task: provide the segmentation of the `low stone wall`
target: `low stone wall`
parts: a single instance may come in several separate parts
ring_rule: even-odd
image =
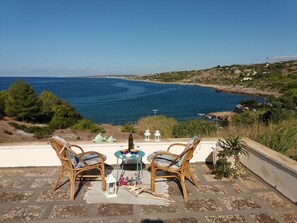
[[[277,152],[254,141],[249,139],[243,139],[248,144],[249,148],[249,156],[241,156],[241,161],[245,166],[256,174],[296,204],[297,204],[297,191],[296,187],[297,183],[297,162]]]
[[[22,144],[0,145],[0,167],[17,167],[40,166],[57,166],[61,165],[59,160],[55,152],[48,143],[22,143]],[[106,164],[113,165],[117,163],[116,156],[115,158],[114,153],[122,147],[127,148],[127,142],[123,142],[109,143],[105,142],[103,143],[81,142],[69,142],[80,146],[86,151],[96,151],[106,155],[107,157]],[[187,143],[189,139],[174,139],[158,142],[147,142],[139,141],[134,143],[138,146],[140,146],[139,149],[145,152],[145,156],[143,158],[143,163],[147,164],[147,156],[157,150],[165,150],[173,143]],[[216,139],[202,139],[191,161],[194,162],[212,162],[212,158],[210,155],[212,151],[212,147],[215,146]],[[178,146],[174,146],[170,151],[177,153],[181,153],[184,147]]]

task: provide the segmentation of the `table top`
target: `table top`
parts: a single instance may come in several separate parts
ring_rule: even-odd
[[[136,154],[126,153],[128,154],[122,154],[120,150],[119,150],[115,152],[114,155],[116,157],[122,159],[138,159],[144,157],[145,153],[143,151],[139,150],[138,151]]]

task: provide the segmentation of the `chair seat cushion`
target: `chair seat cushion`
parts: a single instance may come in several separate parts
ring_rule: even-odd
[[[101,161],[97,153],[89,153],[82,155],[80,158],[85,161],[88,165],[92,165],[101,163]],[[75,167],[78,168],[84,167],[85,165],[85,164],[79,161]],[[106,156],[101,154],[103,158],[104,162],[106,160]]]
[[[169,166],[176,157],[172,155],[168,154],[157,154],[160,152],[165,152],[163,151],[155,151],[154,153],[150,154],[147,158],[148,162],[152,163],[153,157],[157,156],[154,161],[154,164],[160,166],[165,167]],[[177,165],[177,161],[176,164],[172,165],[171,168],[178,169],[181,167]]]

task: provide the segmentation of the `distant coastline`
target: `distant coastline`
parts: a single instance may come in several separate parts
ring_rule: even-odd
[[[281,95],[279,92],[271,91],[261,90],[254,88],[249,88],[241,86],[237,86],[219,85],[211,84],[191,83],[187,83],[178,81],[176,82],[165,82],[153,80],[143,79],[139,78],[142,76],[132,76],[118,75],[120,76],[114,75],[111,76],[109,75],[105,76],[91,76],[77,77],[80,78],[101,78],[122,79],[130,81],[136,81],[153,83],[160,84],[168,84],[187,85],[196,86],[210,88],[214,89],[217,92],[229,93],[236,94],[247,95],[265,97],[278,97]]]
[[[255,88],[248,88],[240,86],[235,86],[219,85],[209,84],[191,83],[187,83],[176,81],[178,82],[165,82],[149,80],[145,79],[141,79],[133,77],[134,78],[121,76],[119,77],[108,77],[111,78],[116,78],[134,81],[138,81],[154,83],[161,84],[174,84],[187,85],[203,87],[212,88],[216,91],[219,92],[229,93],[236,94],[248,95],[266,97],[264,96],[271,97],[277,97],[281,95],[281,94],[277,92],[260,90]]]

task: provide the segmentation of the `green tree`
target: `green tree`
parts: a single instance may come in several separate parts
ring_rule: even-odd
[[[38,97],[31,86],[24,81],[23,80],[19,80],[14,83],[10,85],[6,93],[5,104],[5,113],[9,116],[16,118],[17,120],[28,121],[35,121],[40,114],[40,103],[38,99]]]
[[[55,129],[64,129],[69,127],[77,123],[82,118],[80,114],[76,112],[74,107],[65,102],[64,101],[61,105],[57,105],[54,109],[54,113],[53,117],[50,122],[50,127],[54,128]]]
[[[0,94],[0,120],[5,114],[4,110],[5,112],[5,93],[6,93],[5,91],[1,91]]]
[[[54,115],[56,110],[57,110],[57,106],[61,105],[62,103],[62,101],[55,95],[51,92],[47,91],[44,91],[40,94],[39,99],[41,102],[41,112],[40,121],[45,123],[50,122]]]

